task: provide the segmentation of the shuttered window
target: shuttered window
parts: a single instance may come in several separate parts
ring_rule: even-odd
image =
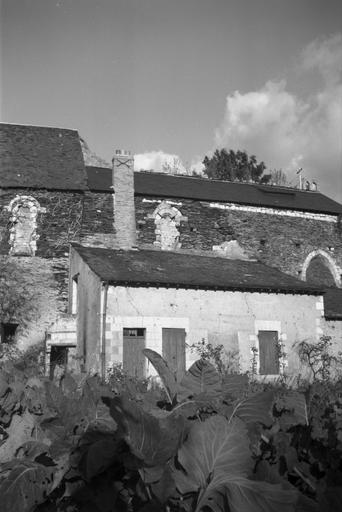
[[[142,351],[145,347],[145,329],[141,328],[123,328],[123,370],[130,376],[141,379],[145,377],[145,373],[146,359]]]
[[[185,340],[186,334],[184,329],[180,328],[162,328],[162,354],[172,372],[173,372],[178,382],[181,380],[184,375],[185,371]]]
[[[279,374],[279,361],[278,338],[278,331],[258,331],[259,347],[259,373],[262,375],[272,375]]]

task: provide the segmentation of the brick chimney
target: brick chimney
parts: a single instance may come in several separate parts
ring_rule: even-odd
[[[116,150],[112,162],[112,179],[114,191],[114,231],[118,247],[122,249],[129,249],[136,245],[136,229],[135,216],[134,193],[134,158],[129,151],[120,150]]]

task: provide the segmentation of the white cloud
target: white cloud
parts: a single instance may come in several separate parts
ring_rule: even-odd
[[[178,155],[166,153],[161,150],[157,151],[152,151],[138,154],[134,155],[134,167],[136,171],[146,170],[150,171],[170,173],[175,174],[177,173],[182,174],[186,174],[187,172],[185,167]]]
[[[332,195],[339,194],[342,201],[342,179],[341,175],[342,159],[342,86],[341,79],[342,57],[342,34],[337,34],[323,41],[314,41],[305,48],[301,56],[300,67],[302,73],[315,72],[322,76],[322,85],[318,91],[303,100],[288,90],[286,81],[269,81],[259,90],[243,94],[237,91],[227,97],[224,119],[215,136],[216,147],[226,147],[234,149],[246,149],[249,154],[255,154],[259,160],[263,160],[269,168],[281,168],[291,174],[298,166],[303,167],[305,175],[310,179],[318,180],[321,189]]]
[[[301,57],[301,62],[302,68],[307,70],[318,69],[326,83],[334,84],[341,82],[342,66],[342,33],[338,33],[323,41],[318,39],[310,43],[303,51]]]

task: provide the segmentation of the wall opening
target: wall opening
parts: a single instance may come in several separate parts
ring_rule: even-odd
[[[15,338],[15,335],[19,324],[15,323],[1,323],[0,326],[0,342],[3,343],[10,343],[14,342]]]
[[[50,355],[50,379],[53,379],[62,375],[63,375],[67,368],[68,362],[68,354],[69,348],[68,346],[64,346],[52,345]]]
[[[72,288],[71,307],[71,313],[72,315],[76,315],[78,311],[78,275],[77,275],[73,277],[72,282]]]
[[[314,251],[308,255],[303,265],[301,278],[311,284],[326,287],[333,287],[340,286],[341,284],[340,272],[334,261],[329,254],[321,250]]]

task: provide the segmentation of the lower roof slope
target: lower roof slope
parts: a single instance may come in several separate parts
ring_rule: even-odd
[[[103,281],[114,285],[192,288],[199,289],[231,290],[284,293],[313,295],[322,294],[322,290],[303,282],[276,269],[254,261],[233,260],[225,258],[209,256],[200,256],[188,253],[153,250],[132,250],[128,251],[86,247],[75,245],[73,247],[96,275]]]

